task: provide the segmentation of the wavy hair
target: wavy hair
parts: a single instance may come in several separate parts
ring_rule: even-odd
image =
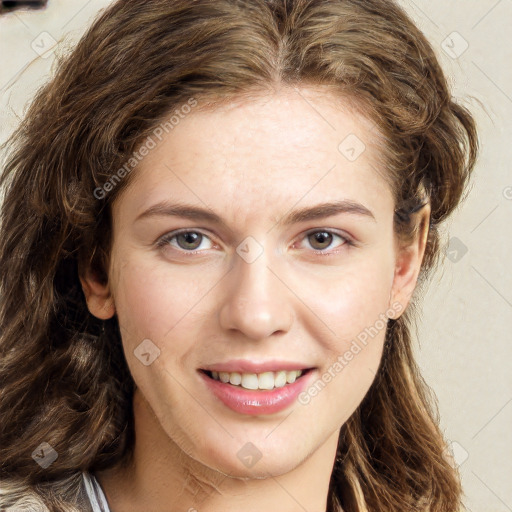
[[[269,92],[276,86],[325,85],[333,88],[342,102],[351,100],[376,124],[385,141],[385,171],[395,198],[395,231],[404,240],[413,236],[414,214],[427,199],[431,205],[429,233],[419,282],[437,265],[440,248],[439,226],[453,211],[464,196],[478,153],[477,127],[470,111],[452,98],[445,75],[429,42],[400,6],[390,0],[119,0],[103,11],[70,53],[60,60],[53,78],[39,90],[20,125],[5,145],[8,151],[0,181],[4,196],[0,214],[0,509],[29,510],[72,512],[79,510],[80,471],[94,471],[125,463],[132,457],[134,441],[132,403],[134,384],[125,360],[116,316],[103,322],[89,314],[78,276],[89,267],[106,281],[111,242],[111,205],[136,174],[127,172],[106,194],[105,186],[161,122],[192,98],[207,100],[211,106],[254,91]],[[342,427],[328,495],[328,512],[399,511],[452,512],[462,507],[459,475],[444,457],[445,446],[434,398],[421,376],[413,356],[411,332],[418,296],[401,318],[389,320],[382,360],[375,380],[359,407]],[[46,469],[36,463],[32,453],[46,441],[59,455]]]

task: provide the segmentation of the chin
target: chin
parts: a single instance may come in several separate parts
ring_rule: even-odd
[[[253,443],[249,441],[238,441],[234,439],[227,443],[215,443],[210,447],[203,445],[196,453],[195,459],[214,470],[233,478],[246,479],[264,479],[270,476],[276,477],[290,472],[302,463],[307,457],[307,452],[299,452],[297,448],[280,442],[277,436],[273,443],[263,437],[259,443],[256,438]],[[301,444],[301,448],[303,451],[305,445]]]

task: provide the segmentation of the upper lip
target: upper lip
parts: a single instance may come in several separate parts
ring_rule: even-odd
[[[301,362],[280,360],[256,361],[239,359],[220,363],[216,363],[202,367],[201,369],[209,371],[224,372],[254,373],[273,372],[284,370],[290,371],[293,370],[305,370],[313,367],[312,366]]]

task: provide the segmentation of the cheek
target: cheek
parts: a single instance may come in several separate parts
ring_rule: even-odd
[[[390,295],[393,279],[393,265],[380,254],[373,257],[362,259],[346,266],[342,266],[322,275],[318,273],[314,275],[303,274],[301,284],[307,304],[320,320],[324,322],[331,332],[330,343],[332,348],[340,351],[345,348],[346,342],[373,325],[388,312]]]
[[[173,269],[166,263],[150,261],[147,257],[134,255],[130,260],[124,260],[114,286],[115,303],[126,359],[132,375],[138,387],[152,404],[178,404],[181,396],[179,390],[169,372],[170,368],[182,367],[182,360],[194,345],[195,337],[190,331],[190,326],[197,324],[201,304],[198,300],[207,293],[199,286],[200,278],[190,278],[191,272],[187,272],[184,267],[180,269]],[[146,366],[140,357],[147,352],[154,359]],[[151,340],[151,345],[146,340]]]
[[[150,262],[147,258],[134,256],[133,258],[124,262],[118,275],[114,287],[116,310],[120,323],[128,328],[130,332],[137,332],[145,337],[151,334],[159,338],[165,328],[169,330],[176,321],[185,314],[188,305],[198,292],[198,282],[189,273],[186,279],[183,278],[183,271],[173,271],[170,266],[160,262]]]
[[[325,401],[326,410],[338,410],[340,423],[344,422],[360,403],[373,381],[381,359],[387,325],[387,319],[391,312],[389,300],[393,277],[392,258],[387,258],[383,252],[357,261],[350,265],[332,272],[328,279],[308,278],[302,283],[309,292],[308,305],[316,315],[316,343],[322,346],[324,356],[318,379],[303,396],[303,404],[312,401]],[[329,327],[327,332],[321,325]]]
[[[324,358],[317,377],[298,399],[301,404],[313,407],[318,423],[328,425],[334,422],[338,427],[344,424],[360,404],[373,382],[381,360],[387,325],[388,304],[390,285],[390,279],[385,272],[368,272],[363,275],[347,276],[341,280],[312,307],[315,312],[319,310],[321,322],[317,321],[317,335],[320,331],[320,322],[326,325],[330,328],[326,335],[316,336],[316,342],[322,345]]]

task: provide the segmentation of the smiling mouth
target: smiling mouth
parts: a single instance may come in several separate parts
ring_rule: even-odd
[[[218,372],[201,369],[200,371],[206,375],[211,379],[228,385],[236,388],[240,388],[257,391],[266,391],[281,388],[293,383],[298,380],[302,379],[306,375],[314,369],[308,368],[309,369],[285,371],[255,373],[227,372]]]

